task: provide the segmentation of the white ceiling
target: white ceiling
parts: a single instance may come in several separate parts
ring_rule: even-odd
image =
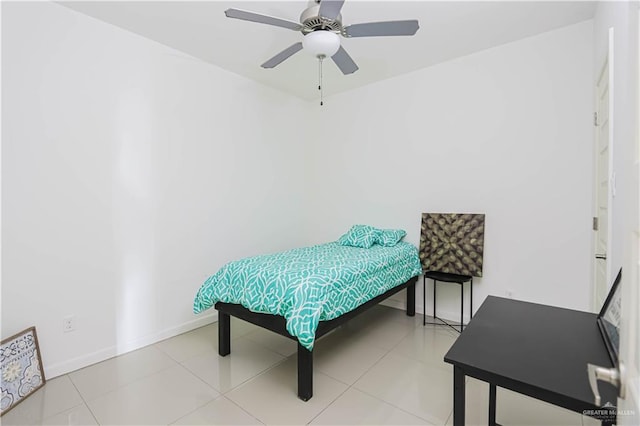
[[[414,37],[341,38],[342,44],[361,69],[353,74],[344,76],[330,60],[324,67],[325,96],[344,91],[426,67],[461,56],[593,18],[596,3],[591,1],[379,1],[347,0],[342,9],[343,25],[376,21],[418,19],[420,28]],[[65,6],[174,48],[233,72],[305,99],[317,99],[318,64],[316,59],[301,51],[273,69],[261,69],[260,64],[303,37],[301,33],[278,27],[226,18],[223,10],[233,7],[298,22],[300,13],[308,6],[307,0],[284,1],[115,1],[59,2]]]

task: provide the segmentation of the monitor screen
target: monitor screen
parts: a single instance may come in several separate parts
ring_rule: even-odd
[[[622,268],[620,269],[597,318],[597,323],[614,366],[618,366],[619,340],[621,305],[621,294],[620,285]]]

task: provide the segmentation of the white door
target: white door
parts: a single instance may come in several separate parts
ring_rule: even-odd
[[[618,398],[618,406],[617,425],[640,426],[640,344],[639,329],[640,316],[638,312],[640,304],[640,182],[640,149],[636,140],[636,149],[635,162],[633,170],[634,178],[633,184],[634,190],[634,197],[632,207],[634,218],[634,228],[629,230],[631,234],[629,250],[631,254],[627,269],[623,268],[622,291],[622,305],[620,323],[620,357],[622,384],[625,388],[624,398]]]
[[[625,197],[624,226],[623,240],[624,252],[621,286],[620,313],[617,322],[619,329],[619,348],[618,357],[619,369],[601,369],[599,379],[613,383],[620,389],[621,395],[617,401],[617,413],[616,424],[625,426],[640,425],[640,267],[640,130],[637,118],[635,124],[635,134],[632,153],[625,160],[625,170],[629,169],[629,182],[625,182],[624,194],[620,194]],[[597,133],[597,146],[603,153],[606,149],[604,139],[609,142],[608,152],[611,156],[612,128],[612,108],[607,108],[601,113],[601,106],[607,103],[612,106],[613,81],[603,76],[608,72],[610,78],[613,74],[613,29],[610,29],[608,58],[598,81],[598,113],[602,114]],[[608,284],[598,281],[604,277],[607,281],[609,276],[608,271],[603,275],[594,279],[594,304],[599,303],[602,297],[601,291],[608,288]],[[604,184],[604,175],[595,183],[602,183],[596,197],[604,196],[605,186],[609,192],[608,199],[610,204],[612,191],[615,196],[615,182]],[[638,56],[636,82],[640,81],[640,37],[634,47]],[[597,167],[603,169],[607,167],[611,171],[611,163],[596,155]],[[636,111],[636,115],[640,109],[640,84],[636,83]],[[608,245],[598,241],[594,245],[597,250],[601,250]],[[603,266],[596,261],[593,268],[601,274]],[[640,22],[640,2],[639,9],[635,12]],[[611,235],[611,228],[607,227],[607,236]],[[607,122],[608,132],[602,129]],[[600,170],[596,170],[596,175],[600,175]],[[608,113],[606,121],[603,115]],[[596,251],[599,255],[605,253]],[[626,137],[623,142],[628,143]]]
[[[614,63],[611,59],[612,49],[612,34],[610,34],[609,53],[599,75],[596,91],[596,113],[595,122],[596,128],[595,159],[595,187],[594,254],[594,276],[593,311],[598,312],[603,304],[608,292],[609,287],[612,281],[610,261],[608,257],[611,231],[611,216],[609,207],[611,203],[611,178],[612,146],[611,142],[612,126],[610,108],[613,104],[611,100],[610,77],[614,75],[610,67]]]
[[[622,374],[625,385],[625,397],[618,400],[618,408],[617,425],[640,425],[640,313],[640,255],[640,125],[636,117],[635,142],[635,151],[633,158],[631,189],[628,193],[631,198],[630,207],[628,214],[630,225],[628,231],[629,251],[630,255],[625,264],[626,274],[623,268],[623,279],[625,275],[629,278],[622,280],[622,308],[620,338],[620,360],[624,367]],[[640,30],[636,46],[638,58],[636,82],[640,82]],[[640,83],[637,83],[636,100],[636,114],[640,113]],[[637,13],[638,22],[640,22],[640,3]]]

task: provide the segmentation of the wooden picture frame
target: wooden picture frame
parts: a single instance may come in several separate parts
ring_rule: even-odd
[[[46,381],[44,374],[39,346],[35,327],[31,327],[0,342],[0,357],[1,375],[0,416],[5,414],[31,394],[43,386]]]
[[[614,366],[618,367],[619,341],[621,306],[621,297],[622,295],[620,286],[622,269],[620,269],[614,282],[610,289],[606,299],[597,317],[597,323],[611,360]]]

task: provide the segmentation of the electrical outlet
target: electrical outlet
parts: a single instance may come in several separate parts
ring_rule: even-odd
[[[63,332],[70,332],[75,330],[76,324],[76,320],[74,315],[70,315],[63,318]]]

